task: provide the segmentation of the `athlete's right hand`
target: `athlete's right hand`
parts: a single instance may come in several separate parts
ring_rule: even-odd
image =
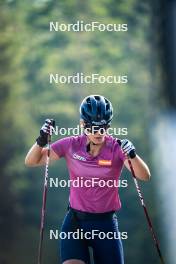
[[[44,147],[48,142],[48,135],[50,135],[50,137],[53,133],[52,127],[55,127],[55,121],[52,119],[46,119],[44,124],[43,125],[40,130],[40,136],[36,139],[37,145],[41,146],[39,147]]]

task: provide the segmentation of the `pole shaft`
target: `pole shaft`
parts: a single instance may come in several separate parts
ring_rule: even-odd
[[[40,232],[39,244],[38,251],[38,257],[37,264],[41,264],[42,258],[42,249],[44,234],[44,224],[45,222],[46,206],[48,183],[48,171],[49,165],[50,153],[50,149],[51,137],[52,136],[48,135],[48,140],[47,153],[45,169],[45,175],[44,180],[43,193],[42,204],[41,215]]]
[[[143,196],[139,187],[139,185],[136,177],[135,174],[132,164],[130,160],[131,159],[128,159],[128,163],[132,174],[135,185],[141,202],[148,224],[150,230],[156,247],[160,260],[162,264],[165,264],[161,251],[159,245],[159,243],[155,234],[153,226],[147,210],[146,206],[144,202]]]

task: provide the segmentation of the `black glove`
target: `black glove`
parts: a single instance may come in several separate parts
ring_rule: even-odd
[[[48,135],[52,135],[53,131],[51,128],[52,126],[54,129],[55,125],[55,121],[52,119],[46,119],[44,124],[43,125],[40,130],[40,135],[36,140],[37,144],[41,147],[44,147],[48,142]]]
[[[126,139],[122,139],[124,140],[117,140],[121,147],[123,152],[130,158],[132,159],[136,157],[136,151],[134,146],[132,142]]]

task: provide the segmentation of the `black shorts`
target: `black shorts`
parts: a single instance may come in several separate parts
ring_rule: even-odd
[[[105,264],[109,263],[114,264],[124,264],[124,259],[122,243],[120,238],[120,234],[118,230],[118,223],[116,214],[114,213],[109,214],[108,217],[98,218],[94,219],[93,214],[89,214],[91,217],[79,217],[75,219],[72,210],[69,210],[66,215],[64,219],[60,235],[61,239],[61,257],[62,263],[67,260],[72,259],[78,259],[83,261],[87,264],[90,263],[89,248],[90,247],[92,248],[93,256],[95,264]]]

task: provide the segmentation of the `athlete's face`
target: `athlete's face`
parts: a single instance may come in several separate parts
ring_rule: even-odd
[[[103,134],[99,132],[94,133],[96,134],[90,134],[92,133],[87,134],[88,137],[90,141],[94,143],[94,144],[98,144],[98,145],[103,143],[105,139],[105,134],[101,135]]]
[[[107,127],[103,126],[89,126],[84,124],[86,123],[81,122],[81,126],[85,127],[84,128],[84,133],[86,134],[90,141],[94,143],[95,144],[101,144],[103,143],[105,138],[106,132]]]

